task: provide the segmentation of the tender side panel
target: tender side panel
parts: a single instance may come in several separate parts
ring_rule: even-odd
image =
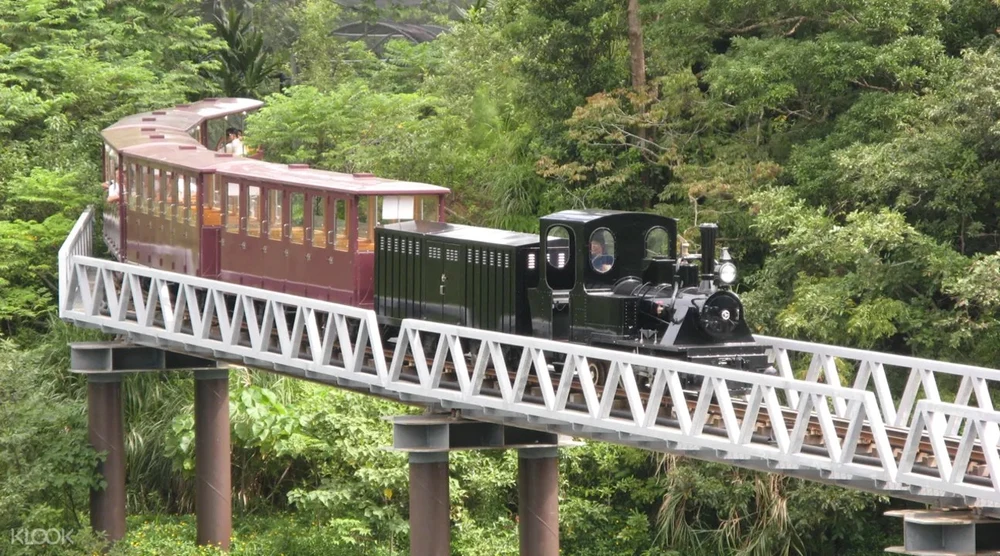
[[[516,248],[503,246],[483,246],[476,245],[467,247],[466,304],[469,314],[469,325],[478,328],[512,333],[516,332],[516,308],[515,303],[517,299],[516,266]]]
[[[538,243],[524,243],[523,239],[509,242],[490,242],[447,236],[462,232],[461,228],[444,233],[438,228],[423,230],[390,228],[375,229],[376,243],[375,308],[379,315],[393,319],[418,318],[509,333],[530,334],[532,330],[531,314],[527,299],[528,288],[538,286]],[[477,232],[470,228],[469,235],[474,236]]]
[[[421,307],[423,302],[423,255],[425,251],[423,244],[424,238],[419,234],[406,233],[378,228],[376,232],[375,275],[375,308],[380,315],[400,319],[422,317]]]

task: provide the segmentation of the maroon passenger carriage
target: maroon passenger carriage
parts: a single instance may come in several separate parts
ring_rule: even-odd
[[[105,180],[116,180],[121,186],[119,204],[109,204],[104,216],[104,239],[117,258],[147,266],[369,308],[373,307],[374,228],[384,222],[397,222],[416,219],[444,222],[444,198],[449,189],[427,184],[381,179],[368,174],[347,174],[311,169],[302,164],[275,164],[213,151],[231,122],[260,107],[261,102],[247,99],[207,99],[197,103],[130,116],[105,129]]]

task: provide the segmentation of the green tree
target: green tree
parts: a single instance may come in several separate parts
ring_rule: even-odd
[[[264,35],[253,24],[250,18],[242,11],[231,8],[226,11],[221,11],[214,15],[215,30],[225,43],[227,47],[217,52],[218,65],[208,71],[226,97],[241,97],[260,98],[273,89],[275,74],[279,64],[264,47]]]
[[[9,335],[44,324],[43,315],[53,306],[55,254],[61,239],[83,206],[98,199],[99,164],[102,149],[98,131],[122,116],[182,101],[188,95],[204,89],[198,72],[209,64],[202,59],[216,46],[207,29],[190,11],[195,1],[167,2],[152,0],[125,3],[90,0],[68,3],[54,0],[4,1],[0,1],[0,141],[5,146],[0,151],[0,243],[5,254],[0,289],[0,330]]]

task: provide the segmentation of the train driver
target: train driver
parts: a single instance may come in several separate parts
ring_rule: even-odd
[[[599,273],[604,273],[608,271],[614,263],[614,257],[606,253],[604,238],[596,235],[591,237],[590,246],[590,255],[592,268]]]

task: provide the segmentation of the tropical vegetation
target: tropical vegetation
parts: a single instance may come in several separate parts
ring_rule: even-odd
[[[688,242],[699,222],[717,221],[743,273],[739,289],[756,332],[990,366],[1000,356],[1000,237],[998,233],[1000,126],[1000,8],[990,0],[745,0],[481,0],[460,5],[376,8],[373,2],[345,8],[329,0],[0,0],[0,531],[54,527],[75,531],[72,546],[1,545],[3,553],[76,553],[100,550],[102,540],[88,533],[87,490],[103,486],[93,470],[102,457],[86,444],[85,379],[68,374],[67,342],[100,338],[55,321],[56,250],[83,206],[100,202],[100,129],[125,115],[211,95],[237,94],[263,98],[268,105],[249,120],[245,139],[272,160],[446,185],[453,189],[449,220],[532,232],[541,214],[572,207],[648,210],[677,218]],[[598,443],[587,443],[561,453],[560,534],[565,554],[875,554],[898,540],[899,524],[880,515],[901,502],[879,496]],[[400,455],[381,449],[392,442],[386,417],[414,409],[311,384],[238,368],[231,375],[235,515],[234,554],[406,554],[408,545],[406,466]],[[206,554],[194,544],[191,376],[143,375],[125,380],[129,534],[113,554]],[[516,454],[462,452],[450,460],[454,554],[516,554]],[[443,25],[448,31],[428,43],[388,42],[377,56],[361,42],[341,41],[330,32],[344,23],[389,18]]]

